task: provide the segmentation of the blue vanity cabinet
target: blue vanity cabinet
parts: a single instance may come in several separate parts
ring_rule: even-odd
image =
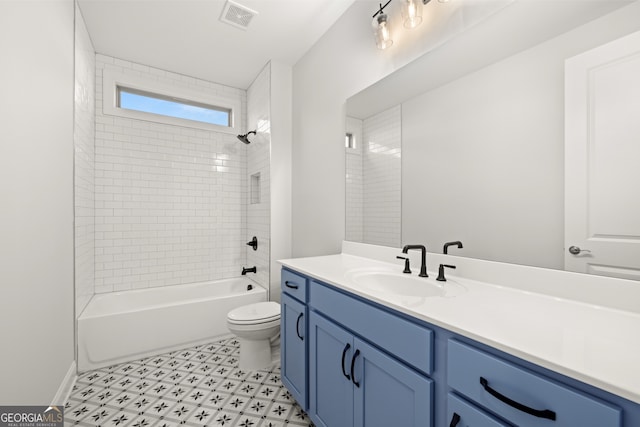
[[[383,427],[392,426],[415,427],[433,427],[433,398],[434,382],[429,376],[433,369],[433,350],[434,334],[431,329],[390,312],[386,309],[322,283],[311,280],[309,288],[309,415],[316,426],[331,427]]]
[[[309,313],[309,351],[310,389],[309,414],[315,425],[325,427],[355,426],[360,427],[385,427],[392,426],[415,427],[432,427],[432,402],[433,382],[425,376],[421,375],[315,311]]]
[[[622,423],[622,412],[621,408],[533,372],[476,348],[453,339],[449,339],[447,353],[447,381],[449,386],[457,392],[481,407],[518,426],[539,427],[553,426],[558,427],[620,427]]]
[[[281,375],[283,384],[287,387],[293,397],[304,410],[307,406],[307,345],[306,341],[307,337],[307,331],[306,327],[307,323],[307,310],[305,305],[284,293],[281,297]]]
[[[282,287],[282,381],[317,427],[386,427],[391,426],[414,427],[636,427],[640,426],[640,405],[610,393],[437,326],[414,318],[344,290],[284,269]]]
[[[282,269],[281,320],[281,379],[293,397],[305,411],[308,407],[308,341],[307,337],[308,333],[308,309],[306,304],[307,278],[293,272]]]
[[[350,374],[350,362],[354,356],[353,349],[353,338],[352,334],[330,321],[312,311],[310,315],[309,328],[309,409],[308,413],[316,426],[323,427],[353,426],[354,414],[353,408],[354,396],[353,385]]]

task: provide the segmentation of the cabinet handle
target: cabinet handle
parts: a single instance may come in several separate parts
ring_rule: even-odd
[[[359,388],[361,383],[357,382],[356,383],[354,369],[356,359],[359,355],[360,354],[360,350],[356,350],[356,352],[355,352],[351,362],[351,369],[350,367],[351,375],[351,379],[354,385]]]
[[[344,366],[346,354],[350,347],[351,347],[349,343],[347,343],[342,353],[341,366],[342,371],[343,375],[348,379],[346,380],[351,380],[351,379],[350,375],[346,372]]]
[[[461,416],[458,414],[454,412],[450,423],[449,427],[456,427],[460,421],[461,420]]]
[[[484,378],[480,376],[480,382],[484,389],[486,391],[493,396],[499,400],[512,407],[528,414],[541,418],[552,420],[556,421],[556,412],[549,410],[539,410],[531,408],[513,400],[503,395],[489,386],[488,381]]]
[[[299,330],[299,325],[301,318],[302,320],[303,314],[304,313],[300,313],[297,319],[296,324],[296,333],[300,340],[304,340],[304,337],[300,335]]]
[[[292,289],[298,289],[298,285],[294,283],[288,282],[290,281],[285,281],[285,286]]]

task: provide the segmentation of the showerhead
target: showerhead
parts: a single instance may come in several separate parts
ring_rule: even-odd
[[[248,144],[252,141],[249,141],[248,136],[251,134],[256,135],[256,131],[251,131],[245,134],[239,135],[237,135],[237,137],[238,139],[245,144]]]

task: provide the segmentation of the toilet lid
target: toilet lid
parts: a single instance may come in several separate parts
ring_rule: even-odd
[[[269,321],[280,319],[280,305],[272,301],[267,302],[263,302],[246,305],[232,310],[229,312],[227,317],[229,322],[236,323],[263,323]]]

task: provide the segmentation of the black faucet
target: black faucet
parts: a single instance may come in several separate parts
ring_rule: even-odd
[[[243,266],[242,271],[241,275],[245,275],[248,273],[256,273],[256,266],[255,266],[248,268],[244,267]]]
[[[454,241],[452,242],[444,243],[443,254],[448,254],[448,247],[451,246],[456,246],[459,248],[463,248],[462,242],[460,241]]]
[[[421,266],[419,276],[422,277],[428,277],[427,271],[426,268],[426,247],[423,245],[405,245],[402,250],[402,253],[408,253],[408,250],[412,250],[417,249],[421,250]]]

